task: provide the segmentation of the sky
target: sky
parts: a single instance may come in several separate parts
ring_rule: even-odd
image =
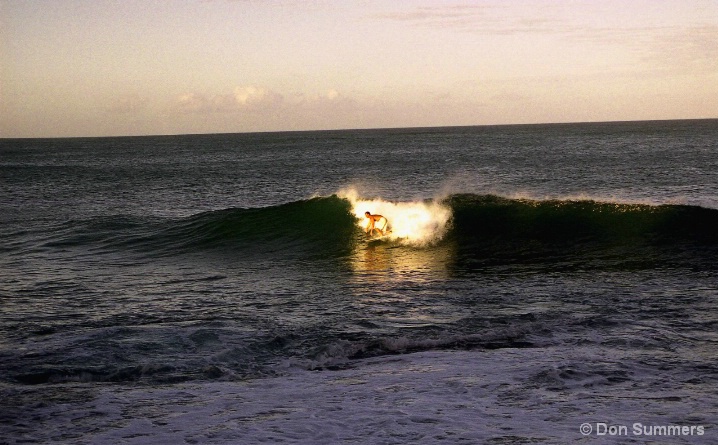
[[[671,119],[718,118],[718,0],[477,0],[473,1],[343,0],[0,0],[0,137],[50,137],[220,133],[272,131]]]

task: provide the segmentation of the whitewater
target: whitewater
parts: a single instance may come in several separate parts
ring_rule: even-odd
[[[362,444],[549,443],[715,443],[718,418],[716,347],[718,287],[718,120],[678,121],[113,138],[0,140],[0,307],[0,443],[163,444],[357,443]],[[369,242],[365,211],[385,216],[393,229],[389,237]]]

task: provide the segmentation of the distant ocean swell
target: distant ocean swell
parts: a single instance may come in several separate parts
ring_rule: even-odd
[[[621,257],[625,262],[638,261],[649,267],[650,260],[661,261],[681,257],[686,260],[696,259],[701,263],[718,248],[718,210],[694,206],[630,204],[579,200],[537,200],[513,199],[491,195],[455,194],[440,200],[396,203],[379,200],[361,200],[336,196],[313,198],[265,208],[231,209],[207,212],[180,219],[146,219],[118,216],[66,222],[41,234],[20,234],[5,245],[5,250],[67,248],[86,246],[101,250],[135,249],[150,255],[169,256],[183,253],[216,249],[235,250],[245,255],[256,253],[300,253],[308,250],[322,256],[342,256],[365,244],[363,211],[383,212],[393,226],[392,237],[385,242],[399,246],[427,249],[441,245],[455,245],[457,254],[475,265],[502,262],[549,262],[561,257],[589,259],[592,255]],[[17,238],[33,239],[25,243]]]

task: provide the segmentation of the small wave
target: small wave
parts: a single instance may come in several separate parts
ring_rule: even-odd
[[[313,370],[322,369],[338,369],[350,367],[353,362],[357,360],[390,355],[396,355],[437,350],[468,350],[479,349],[490,350],[506,348],[529,348],[535,345],[526,338],[536,328],[532,322],[524,325],[507,328],[500,328],[474,334],[447,334],[434,337],[417,338],[403,337],[383,337],[371,339],[355,340],[340,340],[318,347],[311,358],[297,363],[300,367]]]
[[[116,367],[109,366],[95,368],[81,367],[47,368],[19,374],[14,376],[14,380],[20,383],[28,385],[55,384],[74,382],[84,383],[97,382],[113,382],[113,383],[142,381],[167,384],[199,379],[216,379],[221,377],[226,373],[223,369],[215,365],[208,364],[200,368],[190,369],[164,364],[145,364],[136,366]]]

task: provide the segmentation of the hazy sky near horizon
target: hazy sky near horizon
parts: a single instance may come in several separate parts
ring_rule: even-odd
[[[697,118],[718,118],[718,0],[520,0],[516,1],[230,0],[149,1],[145,0],[0,0],[0,137],[47,137],[203,133],[358,128]]]

